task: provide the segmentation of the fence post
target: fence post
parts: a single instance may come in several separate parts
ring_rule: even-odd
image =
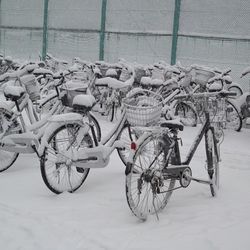
[[[99,60],[104,60],[104,50],[105,34],[105,30],[106,18],[106,14],[107,0],[102,0],[102,4],[101,21],[100,37],[99,52]]]
[[[43,36],[42,53],[42,60],[46,60],[45,59],[47,53],[48,37],[48,4],[49,0],[44,0],[44,7],[43,24]]]
[[[0,55],[2,51],[1,50],[1,42],[2,36],[1,38],[2,28],[1,30],[2,23],[1,12],[2,14],[1,8],[1,4],[2,0],[0,0]]]
[[[177,43],[178,38],[179,22],[180,16],[180,12],[181,0],[175,0],[175,4],[174,17],[173,23],[172,40],[171,57],[171,65],[174,65],[176,62]]]

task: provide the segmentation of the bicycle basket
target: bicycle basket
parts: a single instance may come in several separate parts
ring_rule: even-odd
[[[143,92],[139,92],[129,97],[124,98],[123,103],[126,113],[126,117],[128,122],[133,126],[151,126],[156,125],[160,118],[163,105],[163,100],[161,96],[154,93],[150,91],[144,90]]]
[[[209,70],[203,69],[196,69],[195,72],[195,81],[197,84],[206,85],[209,79],[215,76],[215,73]]]
[[[211,122],[213,123],[217,123],[226,122],[226,106],[225,99],[223,98],[213,97],[208,99],[208,110],[210,117]]]
[[[62,88],[66,93],[61,99],[63,105],[68,107],[72,107],[73,105],[73,101],[74,97],[80,94],[86,94],[88,86],[87,84],[80,81],[74,81],[72,80],[68,82]]]
[[[204,115],[205,114],[201,111],[207,111],[209,114],[211,124],[212,123],[221,123],[226,121],[226,103],[224,98],[220,98],[217,96],[211,96],[207,98],[198,97],[200,98],[195,98],[196,106],[199,107],[200,111],[197,113],[200,113],[200,115]],[[205,122],[204,117],[200,117],[202,122]]]
[[[32,102],[34,102],[40,99],[40,91],[39,84],[36,79],[34,75],[25,75],[20,78],[21,82],[23,83],[28,94]]]

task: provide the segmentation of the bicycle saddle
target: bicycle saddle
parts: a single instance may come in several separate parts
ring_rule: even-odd
[[[73,100],[73,109],[77,111],[84,112],[90,111],[95,104],[96,102],[94,96],[90,95],[82,94],[78,94],[80,95],[75,96]]]
[[[150,77],[142,77],[140,83],[142,84],[140,85],[147,86],[155,87],[163,85],[164,81],[160,79],[153,79]]]
[[[120,89],[131,86],[131,84],[126,82],[121,81],[111,77],[103,77],[105,78],[96,79],[95,85],[97,86],[104,87],[108,87],[114,89]]]
[[[6,86],[4,90],[4,94],[7,99],[11,99],[10,100],[15,102],[16,101],[22,97],[25,92],[24,88],[23,88],[20,86]]]
[[[181,131],[183,131],[184,128],[183,123],[182,125],[179,121],[169,120],[170,121],[165,121],[160,124],[161,127],[166,127],[170,129],[177,129]]]

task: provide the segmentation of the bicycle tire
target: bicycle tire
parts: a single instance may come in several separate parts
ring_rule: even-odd
[[[205,139],[206,141],[206,145],[207,165],[207,169],[209,177],[212,183],[210,185],[210,189],[212,196],[216,196],[218,192],[219,186],[219,153],[218,151],[216,139],[214,134],[210,128],[207,132]]]
[[[115,108],[115,104],[114,100],[110,106],[109,105],[108,116],[108,120],[111,122],[115,121],[114,120],[116,106]]]
[[[232,129],[238,132],[241,130],[242,126],[242,119],[240,114],[235,106],[231,101],[227,100],[226,101],[226,128],[228,129]]]
[[[163,177],[163,170],[165,166],[167,152],[166,151],[166,146],[164,149],[164,142],[159,138],[152,136],[148,136],[138,148],[134,157],[133,162],[129,167],[130,169],[126,176],[126,197],[128,205],[133,214],[141,220],[146,220],[148,215],[152,214],[156,214],[158,217],[158,212],[162,210],[167,204],[173,191],[175,183],[175,179],[168,179]],[[156,182],[160,182],[157,188],[154,186]],[[151,165],[154,161],[154,166],[152,167]],[[162,150],[162,153],[159,152]]]
[[[95,133],[97,137],[97,139],[100,143],[102,136],[101,129],[100,125],[98,121],[92,113],[89,113],[89,117],[91,122],[93,122]]]
[[[97,138],[97,139],[100,143],[102,135],[101,133],[101,129],[99,123],[95,117],[92,113],[89,113],[90,120],[93,122]],[[57,101],[58,96],[55,96],[49,99],[41,105],[41,110],[42,110],[44,106],[45,108],[47,104],[48,105],[52,100]],[[63,105],[61,108],[59,107],[60,110],[63,110]]]
[[[40,167],[42,178],[45,184],[53,193],[58,194],[66,191],[71,193],[75,191],[80,188],[86,179],[89,173],[89,168],[84,169],[74,166],[67,166],[63,163],[56,163],[57,159],[57,155],[65,155],[65,153],[69,151],[69,148],[77,150],[78,148],[75,144],[78,133],[81,126],[77,123],[72,123],[70,124],[65,124],[56,129],[48,139],[48,143],[50,147],[46,147],[44,153],[41,158],[40,163]],[[93,147],[93,141],[90,135],[86,134],[83,139],[80,146],[81,148],[86,147]],[[63,130],[67,136],[68,134],[68,138],[63,135]],[[62,137],[60,137],[60,133],[62,133]],[[63,143],[66,142],[66,144]]]
[[[187,103],[182,102],[178,102],[175,107],[175,115],[180,117],[181,121],[184,124],[182,125],[194,127],[197,126],[197,115],[193,107]]]
[[[236,94],[235,98],[239,97],[239,96],[243,95],[243,93],[242,89],[238,86],[230,86],[228,89],[228,91],[233,92],[237,93]]]
[[[120,132],[117,137],[117,139],[122,141],[124,143],[125,149],[118,149],[117,147],[117,151],[120,158],[124,165],[127,166],[127,163],[128,157],[130,153],[131,142],[135,141],[138,139],[139,135],[129,124],[125,124],[121,131]]]
[[[48,98],[45,102],[43,102],[40,106],[39,112],[40,116],[45,113],[48,113],[53,107],[57,101],[58,100],[58,96],[56,94],[53,96],[50,97],[52,98]]]
[[[12,117],[12,113],[5,109],[1,108],[0,117],[0,134],[2,134],[3,133],[5,128],[3,127],[8,126],[9,126],[8,131],[5,134],[6,136],[12,134],[18,134],[22,133],[22,130],[20,125],[18,121],[15,119],[12,121],[11,122]],[[20,153],[6,151],[1,149],[0,150],[0,172],[2,172],[6,170],[12,166],[18,157]],[[8,124],[8,123],[11,123],[10,127]]]

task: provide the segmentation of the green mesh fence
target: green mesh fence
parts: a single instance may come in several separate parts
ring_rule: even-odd
[[[103,49],[103,59],[112,62],[122,58],[131,61],[135,61],[143,63],[152,63],[160,60],[164,60],[170,63],[171,59],[172,40],[175,4],[176,0],[106,0],[105,30],[101,29],[101,24],[103,12],[102,7],[103,0],[49,0],[48,7],[48,22],[46,51],[59,58],[69,60],[76,56],[86,60],[94,61],[99,59],[101,49]],[[215,66],[219,68],[231,67],[233,76],[237,81],[241,81],[245,89],[249,88],[249,80],[240,80],[239,76],[241,71],[250,64],[250,1],[246,0],[198,0],[181,0],[179,23],[176,52],[176,60],[185,65],[196,63]],[[38,59],[43,47],[44,0],[0,0],[0,53],[25,60],[30,59]],[[104,34],[102,43],[100,39],[101,30]]]

